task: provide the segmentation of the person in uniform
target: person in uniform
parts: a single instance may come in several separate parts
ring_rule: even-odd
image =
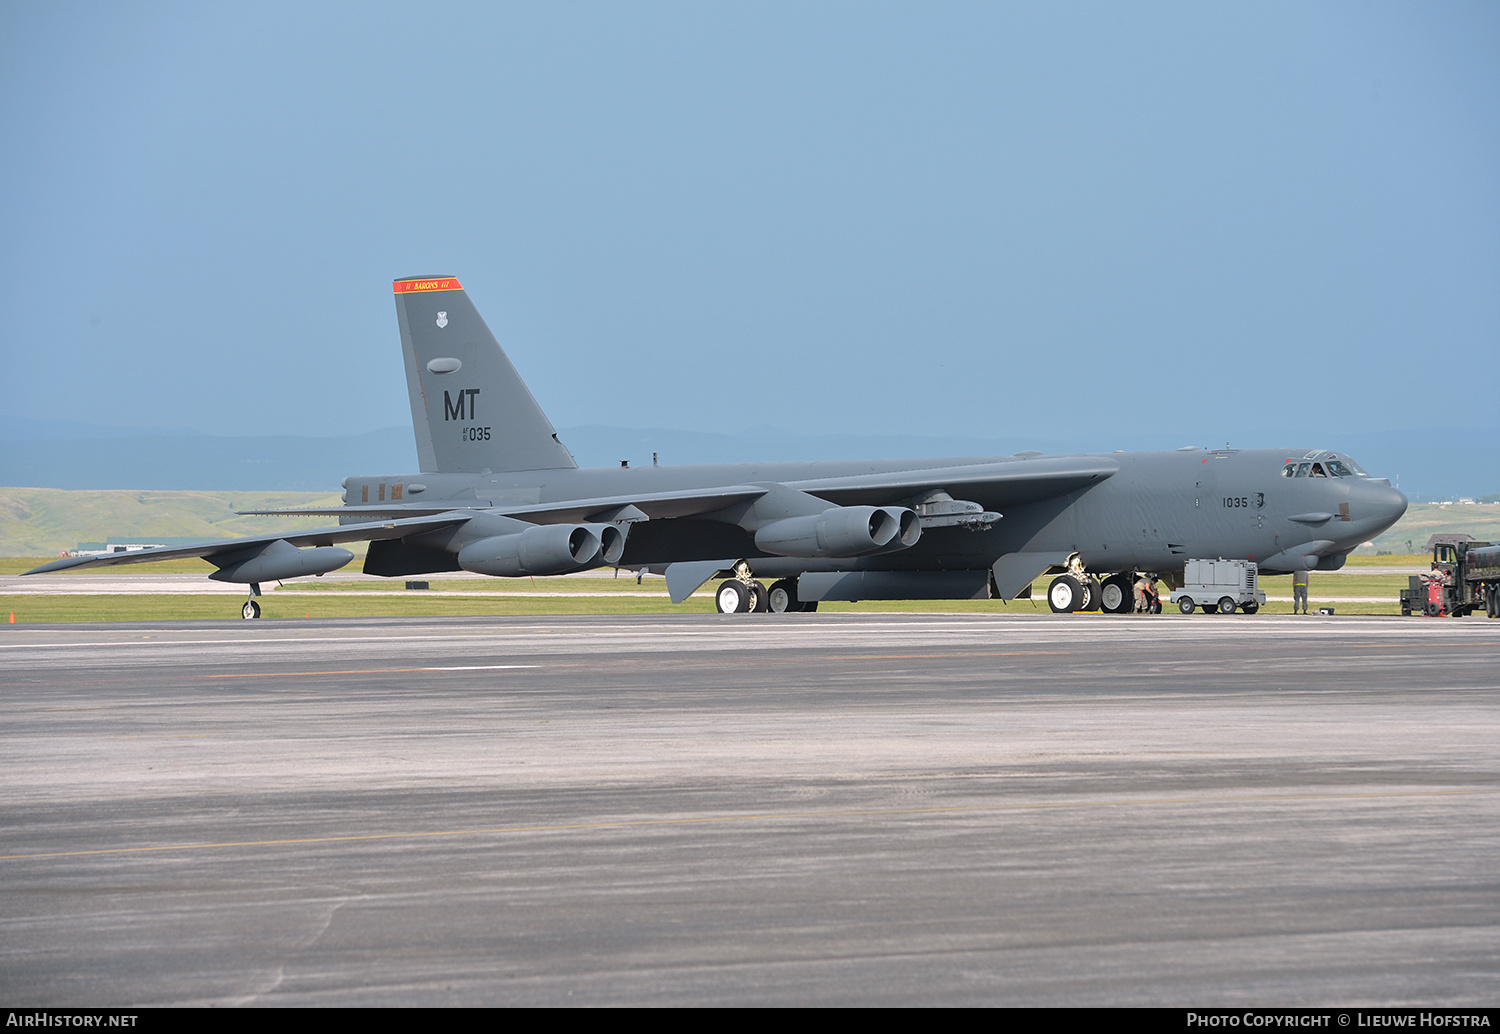
[[[1148,613],[1148,593],[1152,586],[1152,580],[1143,574],[1138,577],[1133,586],[1134,590],[1135,604],[1134,608],[1136,613]]]
[[[1306,615],[1308,611],[1309,572],[1304,568],[1300,568],[1293,574],[1293,585],[1294,599],[1293,614],[1298,613],[1298,606],[1300,602],[1302,614]]]

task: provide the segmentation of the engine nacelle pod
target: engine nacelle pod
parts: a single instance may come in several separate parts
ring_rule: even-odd
[[[755,545],[763,551],[783,556],[813,558],[829,557],[842,558],[907,548],[920,538],[920,522],[914,511],[899,507],[832,507],[819,514],[784,519],[767,524],[755,533]]]
[[[887,549],[907,548],[916,544],[920,537],[922,529],[920,516],[911,508],[887,507],[884,511],[894,517],[898,524],[898,530],[895,538]]]
[[[462,569],[476,573],[507,577],[569,573],[597,562],[602,547],[599,536],[586,525],[548,525],[532,527],[522,532],[485,538],[465,546],[458,554],[458,564]]]
[[[248,584],[322,574],[343,567],[354,557],[348,549],[331,546],[299,548],[281,538],[271,543],[239,553],[204,557],[220,567],[208,577],[213,580]]]
[[[628,525],[606,524],[590,524],[584,526],[598,537],[601,545],[599,560],[606,565],[616,565],[622,558],[628,533]]]

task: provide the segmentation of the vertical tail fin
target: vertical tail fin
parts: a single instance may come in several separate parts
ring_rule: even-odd
[[[423,472],[469,472],[577,468],[575,461],[455,277],[396,279],[394,289],[420,466]]]

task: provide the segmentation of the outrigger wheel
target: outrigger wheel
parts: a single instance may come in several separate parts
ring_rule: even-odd
[[[255,598],[262,594],[259,583],[250,583],[250,595],[242,607],[242,618],[246,620],[258,619],[261,615],[261,609]]]

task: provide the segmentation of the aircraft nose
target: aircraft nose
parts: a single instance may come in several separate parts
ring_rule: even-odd
[[[1385,483],[1365,483],[1360,485],[1355,501],[1361,522],[1368,521],[1376,530],[1366,533],[1370,535],[1379,534],[1395,524],[1405,512],[1408,506],[1407,497],[1399,490]]]

